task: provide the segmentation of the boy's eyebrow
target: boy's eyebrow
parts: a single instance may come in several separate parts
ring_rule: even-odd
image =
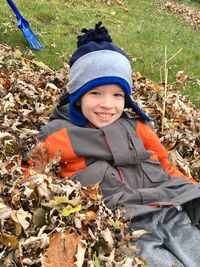
[[[89,93],[91,91],[97,90],[100,90],[100,88],[98,87],[97,87],[90,89]]]
[[[114,90],[115,88],[116,92],[124,93],[125,94],[124,90],[121,88],[115,87]],[[101,88],[97,86],[97,87],[90,89],[89,92],[92,91],[97,90],[101,90]],[[108,90],[109,90],[109,89],[108,88]]]
[[[122,89],[116,88],[116,91],[122,93],[126,94],[125,93],[123,89]]]

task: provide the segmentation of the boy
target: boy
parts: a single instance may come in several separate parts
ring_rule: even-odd
[[[183,175],[168,159],[167,153],[150,125],[150,119],[131,98],[132,80],[130,63],[126,54],[123,50],[113,45],[107,30],[98,23],[94,29],[83,29],[83,35],[78,37],[78,48],[70,59],[70,76],[68,84],[68,93],[60,98],[60,102],[50,118],[50,122],[40,130],[38,139],[43,142],[49,154],[49,158],[53,157],[59,150],[61,154],[61,177],[66,178],[72,178],[78,180],[83,186],[99,183],[106,205],[112,209],[119,205],[125,207],[125,219],[130,221],[130,230],[145,229],[150,233],[144,235],[135,243],[140,250],[140,255],[146,259],[150,267],[158,266],[166,267],[171,265],[198,267],[200,260],[200,234],[195,225],[199,222],[200,216],[199,202],[200,194],[200,186],[191,178]],[[131,107],[138,117],[137,119],[130,118],[124,109]]]

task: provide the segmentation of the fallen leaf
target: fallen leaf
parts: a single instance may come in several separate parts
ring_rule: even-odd
[[[11,214],[12,221],[13,219],[15,226],[15,234],[16,236],[20,236],[21,232],[22,232],[22,228],[16,215],[13,211]]]
[[[45,167],[46,167],[48,156],[48,150],[45,148],[43,143],[42,142],[38,142],[34,148],[30,151],[29,155],[30,159],[34,162],[34,166],[32,167],[36,172],[40,173],[44,172]]]
[[[78,247],[81,241],[81,237],[80,235],[61,232],[59,232],[53,234],[50,239],[50,244],[47,250],[47,258],[42,258],[41,263],[42,263],[42,267],[75,267],[75,258],[77,253]]]
[[[1,231],[0,236],[0,242],[5,245],[9,247],[10,245],[13,249],[17,249],[18,247],[18,242],[17,238],[13,235],[8,234],[6,233],[2,233]]]
[[[18,49],[15,49],[14,52],[14,58],[20,58],[22,56],[22,52]]]
[[[49,204],[53,206],[58,205],[63,203],[64,205],[64,203],[67,204],[67,203],[72,205],[75,206],[80,202],[80,197],[76,197],[72,199],[68,199],[70,198],[67,196],[56,196],[52,199],[54,200],[51,200]]]
[[[4,203],[0,202],[0,218],[1,220],[5,220],[5,219],[9,218],[12,212],[12,209],[6,205]]]
[[[97,182],[97,184],[90,186],[86,187],[88,188],[83,189],[83,190],[87,196],[93,200],[97,201],[101,199],[102,197],[103,196],[99,194],[99,185]]]
[[[131,233],[131,239],[134,240],[138,240],[142,235],[150,233],[146,230],[142,229],[140,230],[136,230]]]
[[[33,214],[33,218],[32,221],[33,219],[33,224],[39,227],[43,226],[45,223],[45,216],[46,212],[43,208],[39,208],[35,210]]]
[[[86,225],[91,223],[89,222],[95,221],[97,219],[98,215],[93,211],[87,211],[85,215],[86,215],[86,217],[84,221],[85,226]]]
[[[85,259],[84,257],[85,255],[87,246],[86,241],[82,240],[81,241],[78,245],[77,253],[75,257],[76,257],[77,260],[74,262],[77,267],[82,267]]]
[[[107,246],[108,246],[110,250],[112,250],[114,245],[114,242],[111,231],[110,232],[109,228],[107,228],[101,232],[103,238],[107,244]]]
[[[179,71],[176,75],[176,80],[177,82],[182,84],[183,82],[184,84],[187,79],[187,75],[184,74],[184,71]]]
[[[53,70],[52,70],[46,65],[42,62],[41,61],[37,61],[33,60],[33,63],[38,66],[38,67],[42,69],[53,73]]]
[[[159,85],[161,84],[153,83],[147,83],[146,86],[147,90],[154,91],[158,91],[163,90],[163,86]]]
[[[20,224],[24,229],[25,230],[29,227],[30,223],[30,222],[32,218],[31,214],[29,212],[25,211],[21,208],[20,209],[16,211],[16,215],[18,220]]]
[[[81,204],[77,205],[79,206],[73,207],[70,205],[68,205],[62,210],[61,215],[65,217],[66,217],[73,213],[77,212],[81,210]]]

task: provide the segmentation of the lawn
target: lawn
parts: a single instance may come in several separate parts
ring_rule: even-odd
[[[173,84],[176,75],[178,71],[183,71],[190,79],[181,90],[188,95],[195,104],[200,108],[200,94],[199,85],[192,79],[200,79],[200,49],[199,51],[200,37],[199,31],[189,24],[180,20],[178,16],[160,8],[160,4],[167,1],[125,0],[86,0],[88,1],[72,0],[67,1],[61,0],[53,0],[55,1],[43,0],[25,1],[15,0],[15,2],[25,18],[29,21],[31,28],[45,47],[42,51],[34,52],[36,59],[43,62],[53,69],[60,69],[76,48],[76,38],[82,28],[93,27],[95,23],[101,20],[108,29],[113,39],[113,43],[123,48],[131,55],[133,70],[137,70],[143,75],[156,82],[160,82],[160,68],[163,64],[165,47],[169,58],[181,50],[182,51],[169,62],[169,82]],[[0,16],[0,41],[7,44],[12,47],[17,47],[23,52],[28,53],[29,49],[26,42],[17,26],[15,17],[5,0],[1,5]],[[200,10],[200,4],[186,0],[178,2],[184,3],[191,7]]]

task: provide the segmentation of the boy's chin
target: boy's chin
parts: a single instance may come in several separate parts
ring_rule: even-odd
[[[97,128],[102,128],[110,125],[116,121],[117,120],[112,121],[114,120],[110,121],[98,122],[93,123],[93,125]]]

